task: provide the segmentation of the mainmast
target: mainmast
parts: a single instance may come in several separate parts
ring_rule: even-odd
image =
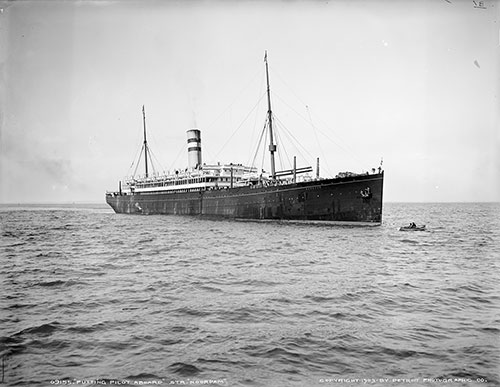
[[[146,135],[146,128],[145,111],[144,104],[142,108],[143,117],[143,121],[144,137],[143,147],[144,147],[145,167],[145,176],[148,177],[148,162],[147,158],[148,150]]]
[[[273,180],[276,178],[275,163],[274,153],[277,147],[274,143],[273,136],[272,119],[272,115],[270,95],[269,75],[268,70],[267,52],[266,50],[264,61],[265,61],[266,71],[267,87],[268,109],[269,130],[270,138],[270,143],[269,148],[271,159],[271,176]]]

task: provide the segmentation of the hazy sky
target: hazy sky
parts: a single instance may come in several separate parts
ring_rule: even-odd
[[[0,64],[1,149],[0,202],[104,201],[104,190],[117,189],[118,181],[127,174],[142,142],[142,104],[146,106],[150,144],[162,170],[187,167],[186,130],[196,126],[202,131],[203,162],[251,162],[265,118],[265,98],[257,109],[252,110],[264,91],[264,51],[268,51],[278,142],[283,161],[297,155],[300,166],[315,165],[316,156],[321,158],[322,176],[348,170],[358,172],[376,167],[383,157],[385,174],[384,200],[389,201],[500,201],[500,105],[498,99],[500,84],[500,1],[441,0],[415,1],[188,1],[0,1]],[[290,166],[277,160],[278,169]]]

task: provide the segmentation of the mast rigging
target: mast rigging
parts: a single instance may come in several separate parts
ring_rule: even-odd
[[[148,148],[146,134],[146,124],[145,113],[145,109],[144,104],[142,108],[143,118],[144,140],[143,144],[145,161],[145,176],[148,177],[148,162],[147,158],[148,154]]]
[[[274,154],[277,148],[277,147],[274,143],[273,135],[272,118],[272,113],[270,95],[270,91],[269,74],[268,69],[267,52],[266,50],[264,61],[265,61],[266,71],[267,87],[268,109],[269,133],[270,143],[269,147],[271,163],[271,177],[273,180],[276,178],[275,163],[275,159]]]

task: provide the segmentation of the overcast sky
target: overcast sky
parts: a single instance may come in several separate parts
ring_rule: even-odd
[[[417,1],[189,1],[0,1],[1,178],[0,203],[104,201],[104,191],[117,189],[118,180],[126,176],[142,142],[142,105],[146,106],[149,141],[160,171],[187,167],[186,130],[197,126],[202,132],[203,162],[251,163],[266,115],[265,99],[253,110],[264,91],[264,51],[268,50],[273,108],[277,119],[278,169],[291,167],[285,162],[297,154],[300,166],[313,165],[319,156],[323,177],[343,171],[361,172],[378,166],[382,157],[385,171],[384,201],[500,201],[500,134],[499,129],[500,1],[439,0]],[[260,168],[262,157],[258,155],[256,165]]]

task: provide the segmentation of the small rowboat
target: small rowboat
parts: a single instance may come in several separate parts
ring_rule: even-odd
[[[413,226],[415,227],[408,226],[404,226],[399,228],[399,231],[424,231],[426,230],[426,226],[424,225],[420,226]]]

